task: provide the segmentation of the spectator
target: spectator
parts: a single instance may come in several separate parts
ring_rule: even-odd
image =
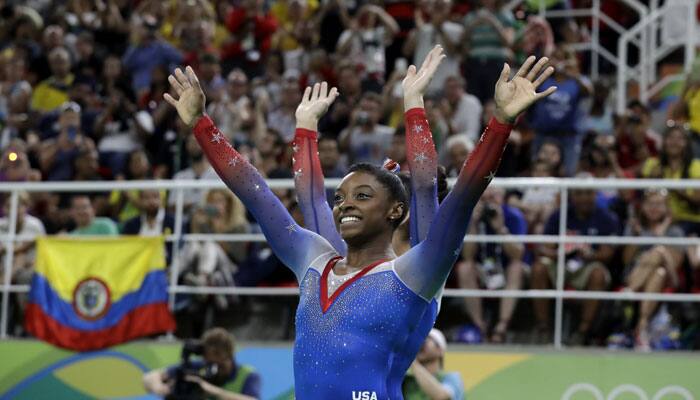
[[[217,234],[241,234],[250,233],[251,229],[246,217],[246,210],[242,203],[231,191],[223,189],[212,189],[207,194],[205,200],[207,211],[212,213],[213,217],[211,221],[211,232]],[[238,263],[243,261],[247,256],[247,244],[243,242],[237,242],[222,241],[217,242],[233,262]]]
[[[73,83],[75,78],[71,72],[71,65],[70,56],[67,50],[62,47],[58,47],[49,52],[49,62],[51,70],[51,76],[37,85],[32,95],[32,109],[42,112],[48,112],[53,110],[60,106],[69,100],[69,90]]]
[[[341,155],[339,151],[338,141],[331,136],[323,135],[318,138],[319,161],[325,178],[340,178],[345,177],[346,169],[341,166],[340,161]],[[328,204],[332,207],[335,193],[335,189],[328,188],[326,191]]]
[[[493,97],[493,88],[506,61],[514,57],[510,48],[514,42],[515,34],[514,30],[515,20],[512,14],[503,7],[501,0],[480,0],[479,8],[469,13],[464,20],[464,31],[461,43],[464,51],[467,55],[464,75],[468,77],[472,83],[471,91],[483,104]]]
[[[380,166],[391,144],[391,139],[393,134],[393,130],[387,126],[379,124],[380,114],[382,107],[382,100],[380,96],[374,93],[367,93],[362,98],[357,107],[353,110],[350,125],[340,135],[339,142],[342,150],[348,151],[349,163],[368,162]]]
[[[444,87],[445,79],[450,76],[459,75],[459,56],[458,52],[460,40],[464,31],[462,25],[449,20],[453,0],[420,0],[415,12],[415,27],[410,33],[404,45],[403,52],[406,57],[412,59],[414,65],[420,65],[433,47],[439,44],[445,48],[446,59],[443,60],[428,87],[427,93],[432,95]],[[491,93],[494,85],[491,85]]]
[[[231,10],[226,19],[226,26],[234,38],[222,48],[222,60],[225,73],[234,68],[241,68],[248,75],[254,77],[260,75],[271,47],[272,37],[278,27],[277,22],[272,15],[264,10],[264,2],[257,0],[242,0],[242,5]]]
[[[561,177],[563,174],[563,156],[561,147],[558,142],[551,140],[545,140],[539,148],[535,155],[534,161],[541,161],[547,163],[552,170],[554,177]]]
[[[237,363],[235,357],[235,342],[232,335],[222,328],[212,328],[204,333],[202,337],[203,353],[203,359],[194,361],[192,370],[197,371],[211,364],[216,365],[217,385],[210,383],[195,375],[187,376],[188,381],[199,384],[205,395],[221,399],[254,400],[260,397],[260,390],[261,378],[250,366]],[[172,391],[177,373],[182,366],[176,365],[163,369],[153,370],[144,374],[143,379],[144,386],[148,392],[159,396],[178,395]]]
[[[116,224],[110,218],[95,217],[95,213],[90,196],[82,194],[76,194],[71,199],[70,203],[71,205],[70,212],[73,222],[76,227],[69,233],[73,235],[81,235],[98,236],[105,235],[107,236],[118,235],[119,231]]]
[[[278,22],[278,29],[273,37],[272,47],[281,52],[283,62],[287,69],[295,69],[300,70],[304,67],[306,52],[311,50],[316,44],[318,40],[317,23],[315,13],[319,6],[318,1],[296,0],[277,0],[272,2],[270,9],[272,15]]]
[[[700,179],[700,160],[693,157],[688,134],[681,126],[675,126],[667,129],[663,137],[663,143],[659,156],[647,159],[642,168],[642,177],[646,178],[669,179]],[[680,189],[670,191],[670,197],[669,201],[673,220],[682,227],[688,236],[700,235],[700,190]]]
[[[440,103],[443,114],[447,118],[449,126],[449,135],[465,135],[472,142],[476,141],[480,137],[481,131],[481,122],[480,117],[482,113],[482,106],[479,100],[474,96],[465,92],[466,82],[461,76],[450,76],[445,80],[444,97]]]
[[[676,116],[688,120],[691,132],[690,136],[690,140],[692,144],[694,158],[700,158],[700,63],[696,62],[692,72],[686,81],[683,91],[677,104],[674,111]]]
[[[497,289],[518,290],[522,287],[524,270],[523,258],[525,250],[523,243],[465,243],[462,250],[464,262],[457,264],[456,270],[459,281],[460,288],[477,289],[482,286],[492,290]],[[504,203],[504,189],[490,187],[485,191],[473,212],[468,234],[473,235],[523,235],[527,234],[527,224],[521,211]],[[499,318],[491,336],[491,342],[503,343],[518,299],[509,297],[501,299]],[[488,328],[483,318],[482,298],[465,298],[468,313],[475,324],[485,336]]]
[[[583,132],[593,132],[604,135],[612,135],[614,127],[613,114],[612,106],[608,103],[609,98],[610,88],[608,83],[602,80],[599,80],[593,83],[593,89],[590,109],[585,114],[581,123],[583,127]]]
[[[46,235],[43,223],[37,218],[29,214],[30,200],[29,195],[25,192],[20,192],[18,196],[17,217],[15,234],[24,238],[15,242],[9,282],[16,285],[30,285],[35,265],[35,238]],[[14,334],[20,333],[22,329],[21,318],[24,314],[27,302],[27,293],[17,293],[15,298],[18,318],[15,319]],[[3,214],[9,217],[0,217],[0,233],[4,235],[9,234],[10,199],[9,195],[4,202]],[[4,244],[0,249],[0,260],[3,266],[7,255],[7,248]],[[4,282],[4,267],[0,273],[0,281]]]
[[[614,246],[606,244],[593,245],[581,243],[565,245],[566,257],[564,268],[564,284],[579,290],[601,291],[606,289],[610,283],[610,274],[608,268],[614,254]],[[619,232],[618,220],[615,215],[596,204],[595,191],[588,189],[571,190],[571,202],[568,209],[566,227],[568,235],[606,236],[614,235]],[[550,288],[557,278],[557,244],[544,244],[538,247],[536,260],[533,265],[531,288],[540,290]],[[599,300],[584,300],[582,313],[578,327],[569,340],[572,345],[581,345],[587,340],[591,332],[598,307]],[[550,300],[538,299],[533,301],[537,325],[537,342],[544,343],[550,332],[548,305]],[[555,210],[549,218],[544,229],[544,235],[559,235],[559,226],[560,210]],[[576,178],[590,178],[591,174],[579,173]]]
[[[620,118],[618,131],[617,158],[620,167],[625,170],[628,175],[633,176],[638,176],[644,163],[647,159],[658,155],[657,144],[655,139],[649,131],[649,116],[640,114],[628,108],[628,114]]]
[[[412,364],[402,386],[403,395],[406,400],[439,399],[461,400],[465,398],[464,386],[459,373],[444,371],[444,356],[447,349],[447,343],[443,333],[436,329],[432,329],[429,333],[415,360]]]
[[[180,264],[182,268],[180,278],[184,284],[194,286],[206,286],[229,287],[235,286],[234,274],[237,270],[237,266],[228,255],[220,243],[210,239],[186,242],[180,254]],[[206,329],[216,323],[220,317],[220,311],[229,310],[235,300],[233,296],[216,294],[208,295],[188,296],[184,302],[187,306],[184,310],[195,332]],[[195,206],[192,210],[190,218],[190,233],[197,234],[207,234],[220,233],[216,229],[222,229],[228,221],[221,221],[220,208],[212,204],[208,204]]]
[[[623,254],[625,283],[628,290],[649,293],[660,293],[666,288],[677,288],[679,283],[678,270],[683,260],[684,251],[683,247],[659,245],[626,245]],[[625,229],[625,236],[639,236],[676,237],[681,238],[685,236],[681,228],[673,224],[667,203],[668,199],[666,190],[655,191],[649,190],[644,193],[638,217],[631,217]],[[649,324],[657,305],[655,301],[644,300],[640,304],[639,315],[636,328],[636,338],[635,347],[641,350],[650,351],[650,330]]]
[[[115,190],[110,193],[109,202],[112,217],[121,224],[132,218],[136,217],[140,214],[139,207],[140,199],[139,190],[131,190],[127,191]],[[145,180],[152,179],[152,171],[151,164],[147,155],[143,150],[137,150],[130,153],[127,163],[127,168],[124,174],[117,177],[118,181],[131,180]],[[163,193],[163,199],[166,193]]]
[[[10,281],[17,284],[29,284],[34,269],[35,257],[35,238],[46,235],[46,233],[43,223],[37,218],[29,214],[30,202],[30,196],[25,192],[19,192],[18,198],[16,228],[15,234],[23,237],[22,240],[16,241],[14,246],[13,259]],[[0,234],[9,235],[9,221],[11,197],[7,196],[4,202],[3,214],[6,216],[0,218]],[[4,264],[4,260],[7,255],[7,248],[5,243],[0,248],[0,259]]]
[[[31,119],[32,115],[31,108],[32,87],[26,80],[26,62],[23,57],[16,56],[11,58],[7,57],[3,57],[4,61],[4,78],[0,84],[0,115],[4,116],[4,125],[0,131],[0,148],[5,148],[11,139],[17,137],[26,137],[27,130],[33,125]]]
[[[225,132],[229,139],[235,141],[244,141],[249,138],[246,137],[245,130],[254,123],[254,113],[252,101],[248,94],[249,88],[248,78],[244,72],[239,69],[235,69],[228,74],[227,81],[227,90],[220,102],[211,102],[207,108],[207,112],[220,128],[222,132]]]
[[[202,151],[194,136],[190,134],[186,138],[186,152],[188,156],[189,167],[178,172],[173,176],[173,180],[188,180],[192,179],[197,180],[219,180],[218,176],[204,156]],[[184,191],[184,209],[187,213],[191,207],[203,200],[203,191],[200,189],[189,189]],[[175,206],[176,202],[176,197],[174,192],[172,192],[169,199],[169,206]]]
[[[57,124],[58,128],[58,136],[44,141],[40,144],[39,164],[43,174],[48,181],[59,181],[72,180],[74,173],[74,163],[81,148],[94,148],[94,144],[91,139],[86,137],[81,128],[81,108],[77,103],[71,102],[66,102],[61,107]]]
[[[220,63],[218,56],[213,53],[205,53],[201,58],[199,69],[197,73],[203,90],[208,99],[212,102],[217,102],[221,100],[224,95],[226,88],[226,80],[222,77]]]
[[[162,205],[162,196],[160,190],[149,189],[138,191],[140,214],[126,221],[121,230],[121,234],[131,235],[150,236],[169,235],[174,232],[174,217],[165,210]]]
[[[41,174],[38,170],[31,168],[26,144],[20,139],[14,139],[7,146],[2,153],[0,160],[0,182],[12,182],[37,181],[41,181]]]
[[[447,175],[450,177],[457,177],[469,154],[473,150],[474,144],[464,135],[455,135],[448,138],[445,143],[445,150],[447,162]]]
[[[157,20],[151,15],[145,15],[141,18],[137,18],[132,28],[130,40],[130,45],[123,57],[123,63],[125,68],[133,77],[132,86],[134,91],[139,94],[145,91],[149,88],[151,81],[151,74],[154,69],[159,66],[165,66],[171,71],[181,62],[183,57],[179,50],[178,50],[161,38],[158,34],[159,25]]]
[[[521,198],[513,204],[522,210],[531,233],[536,234],[543,234],[545,222],[557,206],[559,190],[552,187],[541,187],[536,186],[526,188]],[[539,178],[550,178],[555,177],[554,168],[548,163],[542,160],[535,160],[532,169],[531,176]]]
[[[543,83],[538,90],[544,90],[552,86],[557,86],[558,90],[551,96],[535,105],[530,112],[530,124],[536,133],[534,141],[534,151],[537,152],[544,141],[549,140],[558,143],[563,151],[564,174],[571,177],[575,172],[580,157],[582,136],[578,129],[579,125],[579,104],[582,98],[588,95],[591,91],[589,81],[581,75],[575,56],[569,48],[561,47],[556,49],[552,56],[551,63],[555,70],[554,74]]]
[[[378,6],[370,4],[364,4],[356,13],[355,17],[349,17],[345,6],[341,5],[340,10],[348,28],[343,32],[338,40],[336,52],[340,56],[353,61],[356,65],[361,66],[367,79],[372,83],[372,87],[378,89],[384,81],[384,77],[386,73],[386,47],[390,45],[395,37],[399,32],[399,27],[395,19],[388,14],[385,10]]]
[[[530,55],[534,55],[539,58],[551,55],[555,48],[554,38],[551,26],[547,20],[537,15],[529,15],[527,18],[527,24],[518,32],[515,40],[514,47],[519,53],[520,58],[524,58]]]
[[[346,62],[340,62],[337,68],[338,84],[339,96],[333,103],[326,114],[319,122],[319,131],[337,137],[341,134],[342,130],[346,128],[350,122],[352,112],[355,107],[362,97],[362,84],[359,71],[352,63]]]
[[[143,147],[147,137],[151,135],[155,129],[153,118],[147,111],[138,111],[135,100],[129,97],[127,93],[115,87],[109,94],[102,112],[97,116],[94,127],[94,134],[98,144],[98,149],[103,159],[104,164],[108,167],[115,176],[125,169],[130,153]]]
[[[296,124],[295,111],[301,100],[302,96],[299,86],[298,77],[288,76],[283,80],[280,96],[281,101],[279,107],[274,110],[267,116],[268,126],[280,134],[285,143],[290,143],[294,138]]]

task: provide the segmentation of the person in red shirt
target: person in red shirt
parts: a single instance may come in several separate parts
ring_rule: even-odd
[[[649,117],[639,110],[639,107],[630,107],[626,116],[622,117],[618,123],[617,136],[618,134],[616,151],[619,165],[627,175],[634,176],[639,175],[640,169],[646,159],[658,155],[657,143],[649,129]]]
[[[226,18],[226,26],[232,36],[228,42],[223,45],[221,56],[224,70],[224,74],[236,67],[243,69],[249,76],[254,77],[262,74],[266,57],[270,49],[272,36],[277,29],[278,23],[272,15],[264,10],[264,0],[245,0],[242,6],[233,8]]]

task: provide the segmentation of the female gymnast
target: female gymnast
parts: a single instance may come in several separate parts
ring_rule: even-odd
[[[402,85],[404,94],[406,155],[410,171],[410,194],[409,219],[403,221],[398,229],[394,231],[393,244],[394,251],[400,256],[405,250],[416,245],[425,238],[438,206],[437,185],[437,155],[423,105],[423,94],[444,56],[442,47],[438,45],[429,52],[420,69],[416,71],[415,67],[408,70]],[[339,254],[346,255],[347,248],[332,218],[332,212],[325,198],[323,176],[317,149],[317,132],[297,127],[292,145],[294,153],[293,162],[294,170],[307,170],[311,172],[295,180],[297,195],[304,218],[306,228],[321,235],[330,242]],[[430,330],[434,325],[438,313],[442,288],[427,305],[421,318],[394,356],[391,369],[388,375],[387,388],[388,398],[394,400],[402,399],[402,384],[405,373],[415,358]],[[312,114],[307,103],[301,103],[296,113],[297,121],[304,125],[314,125],[320,117]],[[406,236],[404,230],[408,224],[408,243],[404,243]]]
[[[459,175],[456,185],[440,206],[424,240],[399,257],[395,257],[391,244],[392,234],[406,213],[407,196],[398,177],[379,167],[363,164],[353,166],[337,188],[333,217],[347,246],[347,257],[342,257],[326,239],[297,225],[282,204],[269,189],[261,175],[235,151],[204,111],[205,97],[193,71],[189,66],[184,74],[179,68],[168,78],[178,99],[166,93],[165,100],[175,107],[183,121],[194,128],[194,134],[214,168],[228,186],[243,202],[259,223],[273,251],[296,275],[300,284],[300,302],[296,317],[296,337],[294,350],[295,392],[298,399],[333,399],[358,397],[388,399],[387,383],[394,359],[423,315],[427,306],[442,286],[460,250],[473,206],[494,175],[515,118],[534,102],[552,93],[555,87],[538,94],[534,91],[552,71],[549,67],[540,75],[546,61],[530,57],[513,78],[509,79],[510,68],[505,64],[496,87],[496,116],[490,123]],[[323,84],[306,90],[303,101],[309,104],[314,115],[322,115],[338,94]],[[300,121],[299,128],[316,131],[313,121]],[[298,179],[309,170],[299,169],[294,172]]]

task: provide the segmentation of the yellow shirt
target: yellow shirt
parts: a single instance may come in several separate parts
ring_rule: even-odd
[[[688,109],[690,127],[696,134],[700,135],[700,86],[697,89],[691,90],[686,94],[685,99]]]
[[[674,191],[670,191],[669,200],[670,207],[673,218],[678,221],[683,221],[700,222],[700,209],[694,207],[677,195]],[[649,158],[644,164],[642,170],[642,176],[646,178],[651,177],[655,169],[660,167],[660,160],[657,158]],[[689,166],[689,179],[700,179],[700,159],[694,159]],[[682,176],[682,170],[672,171],[667,167],[662,172],[663,178],[679,180]],[[694,191],[686,189],[686,193],[689,195]]]
[[[52,77],[40,82],[34,90],[32,95],[31,106],[34,110],[42,112],[49,112],[59,107],[64,103],[69,100],[68,91],[73,82],[74,78],[73,74],[69,74],[63,82],[58,81]]]

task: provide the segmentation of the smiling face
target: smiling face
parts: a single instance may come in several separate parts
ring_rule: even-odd
[[[364,171],[356,171],[346,175],[336,191],[333,210],[334,220],[343,239],[351,246],[358,246],[383,236],[387,239],[387,243],[390,244],[392,233],[405,213],[405,205],[392,196],[390,190],[384,185],[372,174]]]

